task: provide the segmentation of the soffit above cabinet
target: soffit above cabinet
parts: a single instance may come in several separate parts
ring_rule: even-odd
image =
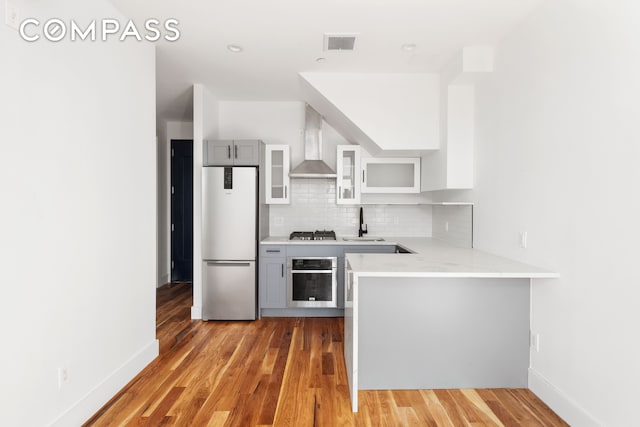
[[[437,74],[427,73],[400,74],[356,73],[300,73],[303,95],[306,101],[322,114],[325,120],[348,140],[360,144],[372,155],[417,155],[439,149],[440,144],[439,127],[439,79]]]

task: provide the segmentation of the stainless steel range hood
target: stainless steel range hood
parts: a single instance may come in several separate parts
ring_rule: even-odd
[[[323,120],[321,115],[310,106],[306,104],[305,111],[304,147],[305,149],[304,161],[294,168],[289,174],[289,178],[336,178],[336,172],[331,169],[321,158],[322,152],[322,136],[321,129]]]

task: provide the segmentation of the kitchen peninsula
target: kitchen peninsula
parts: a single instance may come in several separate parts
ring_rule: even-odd
[[[358,411],[358,389],[416,389],[528,387],[529,354],[530,286],[533,279],[557,278],[557,274],[477,250],[452,246],[427,238],[400,238],[397,243],[411,250],[412,254],[345,254],[345,336],[344,351],[353,411]]]

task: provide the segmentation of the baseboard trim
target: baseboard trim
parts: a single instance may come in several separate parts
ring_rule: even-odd
[[[93,415],[119,391],[151,362],[159,355],[159,342],[157,339],[152,341],[136,353],[126,362],[112,373],[82,398],[59,416],[51,425],[53,427],[61,427],[66,426],[81,425]]]
[[[202,307],[194,306],[192,306],[191,309],[191,319],[198,320],[202,319]]]
[[[529,389],[543,401],[566,422],[570,425],[585,427],[601,427],[602,423],[598,422],[595,418],[562,391],[554,385],[538,372],[532,368],[528,369],[528,379]]]
[[[170,276],[169,274],[165,274],[161,276],[157,285],[158,288],[170,282]]]
[[[344,309],[328,308],[316,308],[312,309],[306,308],[291,308],[277,309],[263,308],[259,310],[260,317],[344,317]]]

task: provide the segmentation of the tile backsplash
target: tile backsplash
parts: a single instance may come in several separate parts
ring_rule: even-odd
[[[471,248],[473,247],[473,207],[470,205],[444,205],[442,206],[434,205],[432,212],[432,229],[433,237],[453,245]]]
[[[359,205],[336,205],[335,180],[327,179],[292,179],[291,184],[291,205],[270,205],[270,236],[285,236],[294,231],[313,231],[319,229],[333,230],[339,235],[357,235],[359,223]],[[430,205],[406,205],[368,204],[363,206],[364,210],[364,222],[368,227],[368,235],[375,236],[409,236],[430,237],[432,226],[432,210]]]

